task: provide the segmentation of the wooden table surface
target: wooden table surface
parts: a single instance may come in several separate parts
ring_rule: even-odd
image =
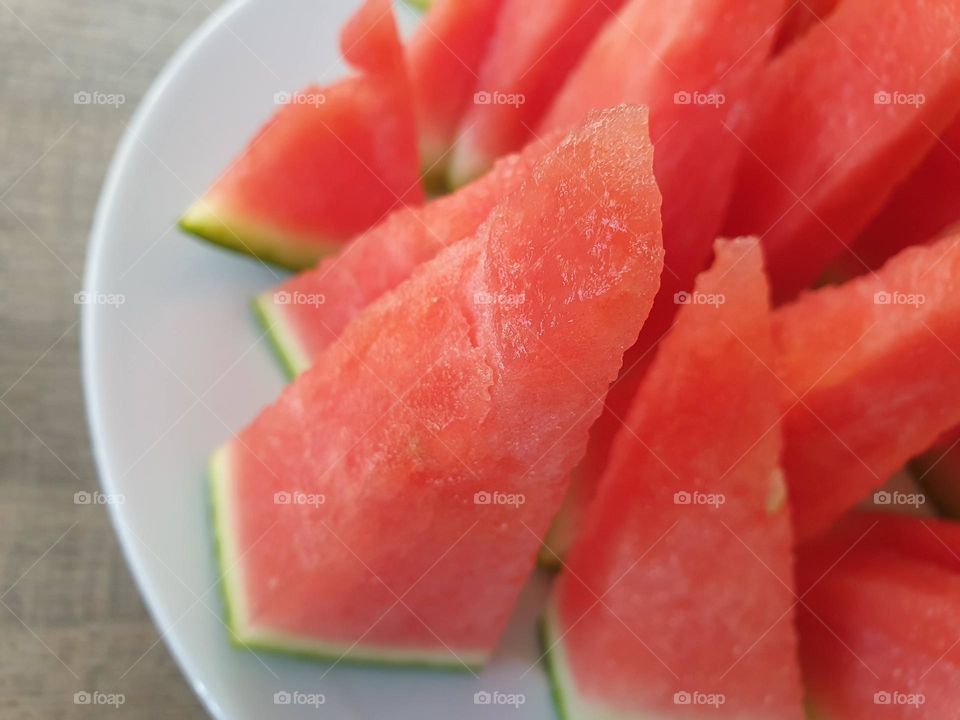
[[[78,352],[78,308],[72,296],[80,289],[88,234],[95,204],[109,160],[129,118],[155,75],[179,44],[220,4],[217,0],[0,0],[0,421],[0,717],[5,720],[79,718],[201,718],[206,716],[171,658],[147,614],[121,556],[104,508],[74,504],[74,493],[97,487],[84,416]],[[74,102],[78,91],[123,94],[125,103],[110,113]],[[75,692],[122,693],[125,702],[116,709],[75,704]]]

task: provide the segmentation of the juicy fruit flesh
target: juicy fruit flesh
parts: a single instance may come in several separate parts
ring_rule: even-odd
[[[562,703],[571,708],[596,709],[596,717],[674,716],[686,692],[725,697],[717,716],[802,718],[802,696],[791,613],[794,604],[790,522],[779,473],[778,382],[768,366],[772,360],[767,289],[757,240],[718,244],[716,265],[696,281],[699,294],[726,297],[724,305],[685,305],[645,379],[627,420],[631,431],[619,436],[597,497],[554,588],[547,622]]]
[[[634,0],[602,32],[556,99],[541,129],[560,128],[577,121],[590,107],[625,101],[651,106],[651,132],[655,145],[655,173],[665,200],[663,208],[665,267],[658,298],[635,346],[626,354],[621,375],[610,390],[601,420],[593,427],[587,451],[548,547],[556,554],[563,556],[593,495],[627,411],[658,344],[670,327],[678,307],[677,294],[689,291],[696,275],[708,265],[713,245],[722,224],[742,147],[735,134],[742,132],[741,105],[752,101],[756,77],[767,57],[777,23],[783,11],[780,3],[767,0],[691,0],[678,4],[647,0]]]
[[[758,233],[763,237],[776,302],[786,302],[818,279],[832,260],[844,253],[876,213],[895,186],[915,168],[960,109],[960,56],[948,51],[960,33],[960,1],[930,3],[923,0],[883,3],[866,0],[844,0],[832,13],[770,63],[762,82],[753,130],[742,138],[749,151],[745,153],[726,227],[729,233]],[[883,40],[878,42],[877,28],[883,28]]]
[[[853,517],[838,529],[802,550],[798,576],[806,600],[800,613],[801,653],[810,702],[818,717],[861,719],[880,717],[951,717],[960,701],[960,654],[954,640],[960,633],[960,583],[959,564],[948,544],[957,549],[958,527],[943,522],[872,515]]]
[[[180,222],[183,228],[213,242],[295,269],[309,266],[401,205],[422,203],[423,195],[419,182],[415,127],[404,60],[388,0],[367,0],[340,35],[343,54],[357,71],[338,83],[325,87],[311,86],[291,96]]]
[[[419,265],[433,257],[444,248],[468,237],[475,232],[499,200],[518,190],[538,160],[559,143],[560,136],[551,136],[530,145],[522,152],[499,161],[488,175],[452,194],[417,208],[404,208],[394,213],[383,222],[355,239],[347,250],[337,257],[326,260],[313,269],[297,275],[256,300],[261,317],[291,376],[298,375],[340,335],[352,319],[369,304],[407,279]]]
[[[457,187],[484,173],[499,156],[518,150],[536,136],[535,130],[550,102],[579,58],[599,29],[613,18],[625,0],[599,0],[586,4],[578,0],[503,0],[503,7],[475,88],[477,93],[463,120],[451,160],[450,175],[451,186]],[[629,100],[624,99],[595,108],[609,107]],[[561,128],[567,131],[573,124]]]
[[[940,434],[960,423],[960,408],[954,400],[960,393],[960,306],[957,301],[960,280],[960,239],[947,238],[936,244],[904,251],[876,274],[807,294],[776,312],[773,329],[778,351],[778,371],[784,386],[786,403],[784,465],[790,485],[797,534],[802,540],[814,536],[883,484],[911,458],[931,446]]]
[[[420,137],[421,163],[429,175],[442,175],[445,171],[445,155],[454,141],[459,123],[473,100],[473,93],[479,67],[485,55],[503,0],[436,0],[406,48]]]
[[[227,533],[225,569],[239,640],[300,638],[294,649],[347,647],[349,657],[392,661],[444,656],[453,664],[487,657],[531,568],[540,537],[561,499],[567,474],[582,449],[600,397],[651,305],[662,263],[658,192],[652,176],[652,150],[646,142],[646,112],[623,108],[598,114],[539,163],[530,181],[500,204],[478,235],[446,250],[358,317],[328,351],[227,447],[231,470],[220,486],[219,521]],[[523,302],[488,303],[477,297],[523,298]],[[514,502],[482,502],[490,496]],[[584,168],[571,179],[569,166]]]

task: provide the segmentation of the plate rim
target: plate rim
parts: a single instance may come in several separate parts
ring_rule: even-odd
[[[117,211],[119,190],[137,145],[137,138],[161,102],[168,89],[193,58],[218,30],[252,0],[227,0],[224,4],[212,11],[174,52],[151,83],[133,114],[112,156],[99,195],[87,244],[82,286],[84,292],[95,293],[107,245],[107,227],[109,220]],[[217,720],[227,720],[224,711],[199,677],[201,671],[194,659],[174,634],[167,633],[162,626],[157,598],[148,592],[144,566],[134,555],[132,549],[135,544],[120,515],[120,505],[107,504],[108,515],[122,555],[142,601],[154,626],[182,675],[207,713]],[[95,356],[100,323],[94,304],[81,305],[80,322],[80,360],[85,416],[96,475],[105,493],[112,493],[119,486],[110,473],[105,438],[105,422],[100,402],[102,391],[95,370]]]

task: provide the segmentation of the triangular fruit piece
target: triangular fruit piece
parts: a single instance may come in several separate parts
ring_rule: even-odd
[[[497,17],[504,0],[436,0],[407,46],[406,52],[417,118],[421,162],[428,177],[445,177],[447,153],[454,141],[461,119],[472,104],[478,73],[493,34]]]
[[[215,455],[212,480],[232,632],[247,645],[352,659],[476,665],[488,659],[530,571],[541,539],[563,496],[569,471],[583,449],[602,396],[652,304],[662,266],[658,189],[654,183],[645,109],[625,108],[597,114],[539,163],[531,179],[502,202],[475,236],[441,253],[396,290],[367,308],[328,350],[262,414]]]
[[[600,28],[614,17],[624,0],[598,0],[585,3],[581,0],[505,0],[495,31],[477,81],[472,105],[462,120],[459,136],[451,158],[450,182],[455,187],[483,174],[497,158],[521,148],[529,141],[554,95]]]
[[[414,114],[404,60],[389,0],[367,0],[341,34],[342,53],[357,73],[329,87],[311,87],[292,95],[281,94],[283,106],[212,186],[180,219],[182,228],[212,242],[293,269],[307,268],[400,205],[421,203],[423,194],[420,183]]]
[[[697,279],[693,303],[683,307],[642,385],[585,524],[554,587],[547,616],[545,636],[558,698],[568,720],[696,717],[800,719],[804,717],[793,621],[793,566],[791,529],[784,482],[779,466],[779,384],[769,366],[773,363],[768,292],[758,240],[718,242],[716,264]]]
[[[778,353],[778,371],[785,389],[786,403],[784,465],[790,488],[798,539],[805,540],[821,532],[886,481],[915,456],[931,446],[941,434],[960,423],[960,267],[960,236],[903,251],[875,274],[806,294],[774,313],[774,336]]]
[[[606,464],[611,446],[659,340],[670,327],[676,311],[697,274],[709,265],[712,246],[721,228],[743,147],[736,137],[744,103],[752,102],[757,76],[766,61],[784,3],[779,0],[686,0],[681,3],[664,3],[660,0],[632,0],[621,12],[619,18],[604,29],[561,91],[541,128],[541,132],[575,124],[591,107],[627,102],[651,107],[651,132],[655,146],[655,172],[663,197],[665,268],[659,296],[637,343],[625,357],[623,374],[609,392],[603,416],[591,432],[590,445],[549,545],[561,555],[569,544]]]
[[[385,220],[357,237],[343,253],[324,260],[314,268],[300,273],[257,298],[255,305],[258,314],[290,376],[294,377],[307,369],[318,355],[334,342],[350,321],[370,303],[408,278],[419,265],[451,245],[474,234],[498,202],[519,188],[529,175],[537,161],[558,143],[562,136],[556,135],[544,142],[534,141],[522,152],[500,160],[487,175],[455,192],[419,206],[397,210]]]
[[[917,166],[960,110],[960,55],[954,47],[960,32],[960,0],[907,0],[879,3],[874,0],[843,0],[831,14],[773,60],[765,72],[750,132],[740,137],[746,147],[727,222],[728,233],[754,233],[762,236],[775,302],[787,301],[819,279],[829,264],[856,240],[897,184]],[[883,28],[883,42],[877,42],[877,28]]]
[[[960,578],[956,564],[924,558],[924,549],[940,546],[940,556],[960,552],[956,530],[941,523],[913,519],[896,521],[894,537],[884,528],[885,521],[870,519],[864,532],[850,533],[850,527],[800,550],[798,581],[803,600],[798,619],[802,662],[811,717],[863,720],[878,718],[945,718],[954,716],[960,703]]]
[[[910,462],[909,468],[925,492],[942,512],[953,518],[960,518],[960,425],[943,435],[934,446]]]

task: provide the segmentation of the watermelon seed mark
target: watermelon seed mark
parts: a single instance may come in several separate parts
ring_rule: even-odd
[[[764,367],[796,398],[796,402],[790,406],[784,415],[788,414],[799,405],[803,406],[821,425],[831,433],[834,437],[873,477],[878,483],[882,480],[877,474],[820,416],[813,411],[805,401],[806,397],[812,393],[820,382],[863,340],[880,321],[875,321],[803,394],[799,395],[761,358],[723,321],[720,321],[724,326],[757,360]]]

